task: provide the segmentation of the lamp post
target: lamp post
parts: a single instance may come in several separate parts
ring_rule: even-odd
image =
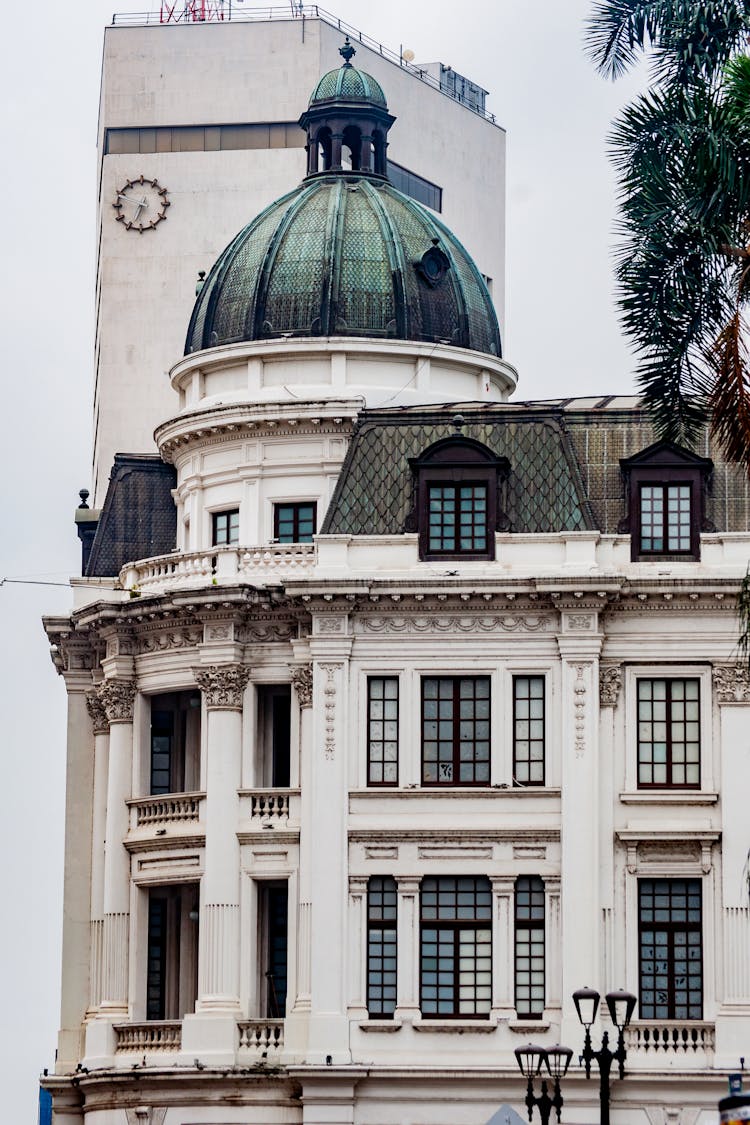
[[[549,1125],[552,1108],[556,1110],[557,1119],[559,1123],[563,1099],[560,1088],[560,1080],[565,1076],[573,1053],[571,1049],[558,1045],[547,1049],[531,1044],[515,1049],[515,1054],[519,1068],[527,1080],[527,1092],[525,1103],[528,1109],[528,1116],[531,1123],[534,1105],[538,1107],[542,1125]],[[553,1094],[550,1098],[546,1078],[542,1079],[540,1095],[534,1096],[533,1079],[541,1074],[543,1064],[554,1081]]]
[[[608,993],[605,998],[612,1022],[618,1030],[618,1043],[615,1052],[609,1046],[609,1035],[607,1031],[603,1031],[601,1048],[595,1052],[592,1047],[590,1029],[595,1020],[601,995],[595,990],[586,987],[573,993],[573,999],[579,1019],[585,1030],[585,1040],[582,1058],[585,1064],[587,1080],[591,1075],[591,1063],[596,1060],[600,1075],[600,1125],[610,1125],[610,1073],[613,1061],[618,1063],[620,1080],[625,1077],[624,1065],[626,1057],[624,1032],[631,1020],[636,1004],[636,997],[622,989]]]

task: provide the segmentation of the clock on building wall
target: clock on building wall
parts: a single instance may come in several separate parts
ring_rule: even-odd
[[[158,223],[167,218],[166,211],[170,205],[167,189],[161,186],[157,179],[150,179],[142,175],[134,179],[125,181],[124,185],[117,191],[113,205],[116,220],[124,225],[126,230],[133,230],[139,233],[157,228]]]

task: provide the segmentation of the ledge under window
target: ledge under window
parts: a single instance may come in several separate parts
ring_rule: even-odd
[[[717,791],[706,791],[665,789],[657,791],[624,791],[619,794],[619,798],[622,804],[657,805],[686,805],[703,806],[716,804],[720,798]]]
[[[498,1024],[485,1020],[466,1020],[448,1019],[444,1020],[434,1019],[420,1019],[414,1021],[412,1025],[415,1031],[422,1032],[453,1033],[463,1034],[467,1032],[472,1033],[493,1033],[496,1029]]]
[[[551,1025],[549,1020],[541,1018],[539,1019],[509,1019],[507,1026],[512,1032],[527,1035],[539,1033],[548,1031]]]
[[[384,1019],[366,1019],[359,1021],[358,1026],[363,1032],[388,1033],[398,1032],[402,1026],[402,1020]]]

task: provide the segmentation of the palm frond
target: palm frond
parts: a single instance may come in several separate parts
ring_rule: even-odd
[[[740,626],[740,633],[738,641],[738,648],[741,658],[748,666],[750,671],[750,571],[748,571],[742,581],[738,598],[738,614]]]
[[[738,308],[717,338],[709,356],[715,370],[716,381],[709,402],[711,413],[711,434],[715,436],[728,460],[741,464],[750,476],[750,384],[748,380],[748,354],[744,339],[746,328]]]

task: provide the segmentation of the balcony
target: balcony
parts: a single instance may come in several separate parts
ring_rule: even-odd
[[[201,799],[205,796],[202,792],[167,794],[133,799],[128,802],[131,813],[130,829],[132,830],[171,824],[196,824],[199,820]]]
[[[626,1030],[625,1039],[628,1056],[628,1067],[633,1070],[700,1069],[712,1066],[715,1043],[715,1027],[713,1023],[702,1021],[671,1021],[634,1021]]]
[[[151,1021],[143,1023],[115,1024],[116,1053],[132,1053],[141,1055],[156,1052],[178,1052],[181,1047],[181,1032],[182,1026],[180,1021]]]
[[[284,1045],[284,1024],[282,1020],[251,1020],[239,1022],[239,1052],[248,1053],[255,1059],[276,1059],[280,1055]]]
[[[287,831],[295,835],[299,833],[300,821],[300,790],[289,788],[260,788],[240,790],[241,808],[241,818],[244,830],[239,833],[241,839],[249,834],[253,835],[257,832],[272,829]]]
[[[173,589],[210,585],[235,584],[242,581],[254,584],[274,584],[292,577],[305,575],[313,569],[315,562],[315,548],[313,544],[271,544],[257,547],[216,547],[208,551],[170,554],[127,564],[120,572],[119,581],[121,586],[133,594],[159,594]]]

